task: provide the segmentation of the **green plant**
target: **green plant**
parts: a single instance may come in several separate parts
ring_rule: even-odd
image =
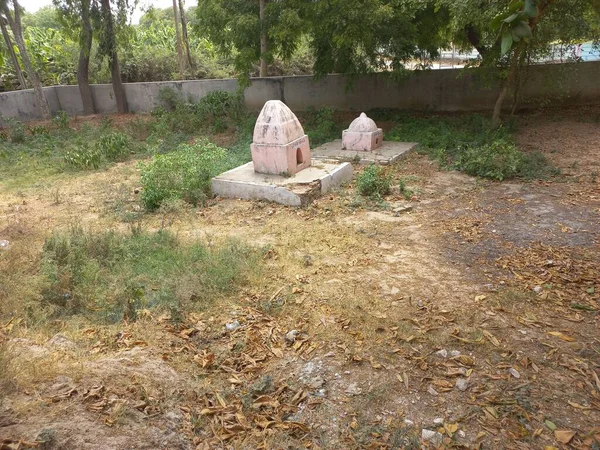
[[[205,140],[201,140],[192,145],[182,144],[172,153],[161,155],[156,155],[152,161],[142,166],[141,183],[143,187],[141,199],[146,208],[152,210],[158,208],[165,200],[176,199],[181,199],[193,205],[203,204],[211,195],[210,179],[231,167],[230,159],[227,151]]]
[[[312,146],[317,146],[322,144],[339,138],[341,134],[341,130],[334,120],[334,112],[333,108],[324,107],[320,108],[309,108],[303,116],[305,117],[304,124],[306,132],[309,137]]]
[[[208,247],[199,241],[181,242],[172,234],[164,230],[154,233],[121,234],[111,231],[96,233],[75,226],[65,233],[56,233],[46,240],[43,250],[43,278],[42,303],[57,315],[83,314],[104,321],[135,320],[141,309],[163,309],[181,317],[189,306],[200,307],[205,303],[235,291],[255,273],[260,256],[259,252],[236,241],[228,241]]]
[[[393,177],[386,174],[384,170],[379,166],[372,164],[365,169],[362,174],[358,175],[356,182],[358,191],[361,195],[369,197],[378,197],[380,198],[390,193]]]
[[[91,149],[85,146],[80,146],[72,151],[67,151],[64,156],[64,161],[70,166],[79,169],[98,169],[102,161],[102,154],[96,149]]]
[[[398,183],[400,193],[401,193],[406,200],[410,200],[413,196],[414,192],[406,186],[406,182],[404,178],[400,178]]]
[[[505,179],[516,177],[520,172],[523,166],[524,157],[523,153],[518,150],[514,144],[500,141],[478,147],[468,147],[465,151],[461,153],[456,162],[456,166],[461,170],[471,175],[498,180],[501,181]]]
[[[65,130],[69,128],[70,123],[70,119],[66,112],[61,110],[62,111],[59,111],[57,115],[52,118],[52,122],[58,129]]]
[[[28,127],[29,133],[33,136],[45,136],[49,134],[49,128],[43,125],[34,125]]]
[[[131,138],[126,134],[119,132],[111,132],[106,134],[102,134],[96,144],[96,148],[97,152],[103,155],[107,160],[112,161],[122,160],[130,153],[132,146]]]
[[[26,138],[26,128],[24,123],[17,119],[12,117],[5,117],[4,120],[7,124],[9,129],[10,142],[17,144],[25,142]]]

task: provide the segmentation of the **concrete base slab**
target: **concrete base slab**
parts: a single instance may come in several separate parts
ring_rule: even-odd
[[[335,140],[312,150],[312,159],[324,159],[341,161],[356,162],[362,164],[370,164],[374,163],[384,165],[391,164],[395,162],[412,150],[419,144],[413,143],[386,141],[383,142],[382,146],[370,152],[366,151],[342,150],[342,140]]]
[[[220,197],[229,198],[267,200],[291,206],[302,206],[308,204],[314,199],[336,187],[351,180],[353,175],[352,165],[348,163],[334,163],[318,162],[310,167],[303,170],[290,177],[285,177],[277,175],[259,174],[254,171],[254,166],[252,162],[224,173],[212,179],[212,185],[213,193]]]

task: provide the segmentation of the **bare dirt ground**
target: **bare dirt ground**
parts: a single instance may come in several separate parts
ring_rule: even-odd
[[[149,313],[134,323],[100,327],[81,320],[52,323],[41,329],[24,329],[17,317],[0,327],[0,335],[7,344],[11,370],[0,407],[0,448],[91,449],[369,449],[432,448],[583,449],[600,447],[600,185],[596,179],[600,155],[600,128],[595,121],[530,115],[519,137],[522,148],[542,151],[569,175],[549,182],[486,182],[455,172],[443,172],[424,156],[413,154],[396,167],[414,193],[409,202],[399,193],[387,199],[389,208],[357,207],[352,185],[301,210],[258,202],[217,200],[209,208],[143,216],[144,229],[157,229],[166,224],[180,236],[211,240],[232,235],[269,249],[262,278],[236,297],[190,314],[181,325],[174,326],[167,316]],[[108,171],[57,180],[20,192],[0,192],[0,239],[9,239],[15,263],[34,260],[48,231],[77,222],[96,228],[128,229],[119,214],[136,206],[137,167],[123,163]],[[241,327],[227,332],[225,325],[237,320]],[[408,203],[414,208],[406,213],[393,211]]]

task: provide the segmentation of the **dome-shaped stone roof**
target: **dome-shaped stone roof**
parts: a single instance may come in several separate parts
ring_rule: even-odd
[[[361,115],[352,122],[349,128],[349,131],[358,132],[374,132],[378,130],[376,123],[371,119],[363,112]]]
[[[282,102],[278,100],[272,100],[265,103],[257,120],[254,131],[253,144],[264,144],[285,145],[305,135],[304,131],[299,121],[293,112]]]

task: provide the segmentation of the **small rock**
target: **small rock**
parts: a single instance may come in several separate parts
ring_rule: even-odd
[[[48,340],[47,344],[50,346],[59,348],[64,349],[72,349],[77,347],[77,345],[62,334],[58,333]]]
[[[458,378],[455,385],[457,389],[464,392],[465,391],[469,388],[470,383],[468,379],[462,378]]]
[[[10,242],[7,240],[0,240],[0,250],[7,250],[9,248]]]
[[[352,383],[347,386],[347,387],[345,391],[346,394],[350,396],[354,396],[359,395],[362,393],[362,389],[359,387],[357,383]]]
[[[442,418],[437,418],[433,420],[433,422],[435,425],[439,425],[440,426],[444,424],[444,419]]]
[[[540,286],[535,286],[533,289],[533,291],[537,294],[541,293],[543,290],[544,289]]]
[[[43,428],[38,434],[35,440],[40,443],[39,447],[35,446],[42,450],[48,450],[55,447],[56,443],[56,429],[52,428]]]
[[[447,358],[448,356],[448,351],[446,349],[442,349],[436,352],[435,351],[436,356],[443,358]]]
[[[519,330],[519,334],[520,333],[524,335],[528,334],[527,333],[527,331],[525,330]]]
[[[240,327],[240,322],[236,320],[234,321],[225,325],[227,331],[231,332],[234,331]]]
[[[408,419],[405,419],[404,422],[405,425],[409,427],[413,427],[414,426],[414,422]]]
[[[134,190],[134,194],[139,194],[141,192],[142,188],[140,187],[136,187]]]
[[[407,205],[404,206],[395,208],[393,210],[394,215],[399,215],[403,213],[409,212],[413,210],[413,206]]]
[[[291,344],[295,343],[297,336],[300,334],[298,330],[290,330],[285,336],[285,341],[290,344]]]
[[[464,439],[466,437],[466,433],[462,430],[459,430],[457,433],[458,437],[462,439]]]
[[[325,380],[321,377],[317,376],[310,379],[307,383],[307,385],[311,388],[315,390],[319,389],[325,384]]]
[[[434,444],[435,446],[439,446],[442,444],[443,440],[443,436],[442,434],[435,431],[430,430],[426,429],[422,429],[422,440],[425,442],[430,442]]]
[[[304,260],[304,264],[307,268],[308,267],[313,265],[312,261],[312,257],[309,255],[305,255],[303,259]]]
[[[326,358],[335,357],[335,352],[330,352],[326,354],[322,357]]]
[[[436,396],[440,394],[430,385],[428,388],[428,393],[434,396]]]
[[[509,368],[508,371],[514,378],[519,379],[521,376],[519,372],[515,369],[513,368]]]
[[[450,357],[457,357],[461,355],[461,352],[457,350],[453,350],[449,352]]]

